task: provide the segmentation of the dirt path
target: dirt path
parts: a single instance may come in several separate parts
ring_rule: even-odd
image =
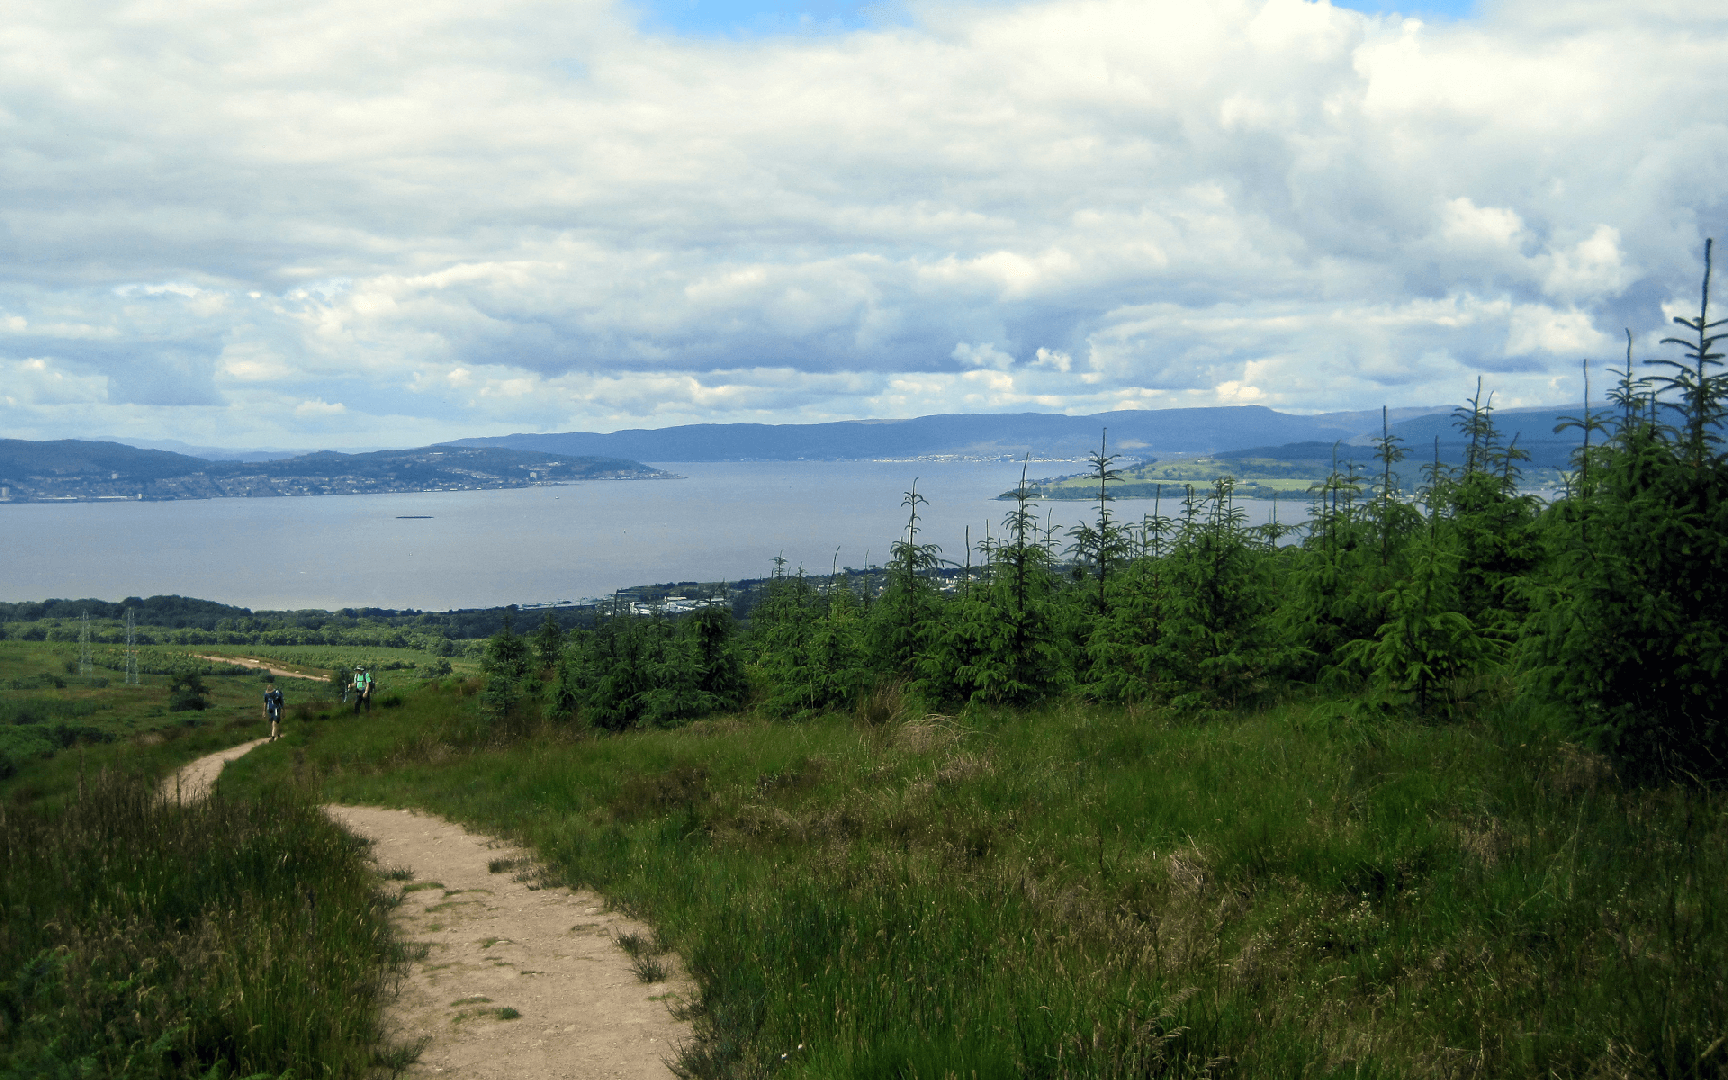
[[[226,663],[259,669],[280,677],[291,677],[323,682],[326,677],[301,673],[274,666],[266,662],[251,658],[194,654],[196,658],[222,663]]]
[[[414,873],[394,918],[402,938],[429,946],[425,959],[416,964],[387,1015],[396,1038],[430,1040],[410,1075],[547,1078],[561,1077],[666,1080],[673,1075],[666,1064],[679,1041],[689,1037],[688,1025],[674,1021],[668,1007],[691,990],[682,980],[642,983],[614,936],[634,933],[651,942],[649,929],[605,908],[601,897],[591,892],[539,887],[530,882],[528,854],[437,818],[400,810],[331,806],[327,812],[352,832],[374,840],[373,854],[382,869],[406,868]],[[675,970],[675,958],[668,953],[655,959]]]
[[[652,958],[669,970],[670,979],[644,984],[616,939],[634,933],[644,944],[653,941],[649,929],[605,908],[597,893],[536,885],[529,854],[436,817],[408,811],[331,805],[325,809],[342,827],[373,842],[372,855],[382,871],[407,871],[412,878],[390,883],[404,898],[392,917],[401,939],[426,946],[385,1013],[392,1038],[424,1046],[417,1062],[405,1071],[411,1076],[600,1080],[671,1080],[667,1062],[691,1029],[671,1017],[670,1006],[694,993],[670,953]],[[224,765],[267,740],[258,740],[198,759],[164,784],[165,796],[189,803],[205,796]]]
[[[225,764],[270,740],[259,738],[198,759],[182,767],[162,783],[163,798],[184,805],[200,801],[208,795]]]

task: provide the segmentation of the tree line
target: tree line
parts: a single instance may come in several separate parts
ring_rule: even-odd
[[[1408,446],[1384,424],[1371,462],[1345,458],[1314,488],[1305,525],[1250,524],[1228,477],[1204,489],[1174,488],[1135,518],[1112,500],[1117,459],[1104,441],[1089,459],[1098,494],[1088,521],[1060,535],[1042,527],[1024,481],[994,537],[954,558],[923,538],[917,484],[905,493],[906,529],[894,542],[880,591],[777,569],[742,624],[718,604],[677,620],[604,610],[592,628],[566,631],[551,620],[525,638],[506,625],[486,644],[483,706],[498,719],[534,716],[612,731],[674,724],[753,703],[782,719],[870,707],[890,693],[930,710],[1031,705],[1063,695],[1195,712],[1241,707],[1303,685],[1351,700],[1359,711],[1445,722],[1497,702],[1541,713],[1608,753],[1631,778],[1728,778],[1728,730],[1720,720],[1728,591],[1728,471],[1719,437],[1727,401],[1718,346],[1728,321],[1709,318],[1709,245],[1699,308],[1665,344],[1680,356],[1635,362],[1631,342],[1602,408],[1585,407],[1560,425],[1580,438],[1563,491],[1548,501],[1519,489],[1524,451],[1499,433],[1491,395],[1481,389],[1453,415],[1466,451],[1461,465],[1442,461],[1437,448]],[[1399,464],[1422,461],[1417,490],[1402,490]]]

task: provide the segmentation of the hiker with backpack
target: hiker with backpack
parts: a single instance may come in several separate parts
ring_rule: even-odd
[[[363,705],[369,713],[374,683],[373,678],[365,668],[357,665],[355,670],[356,674],[353,679],[353,687],[355,696],[354,707],[355,715],[359,714]]]
[[[284,705],[284,698],[280,688],[274,684],[274,676],[266,676],[266,688],[263,695],[263,705],[265,716],[270,726],[269,741],[275,741],[280,736],[280,726]]]

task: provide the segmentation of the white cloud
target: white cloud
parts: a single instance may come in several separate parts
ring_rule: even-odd
[[[989,343],[978,343],[974,344],[962,342],[956,344],[951,354],[954,359],[969,367],[976,368],[990,368],[1006,372],[1014,363],[1014,357]]]
[[[1032,362],[1031,366],[1037,368],[1045,368],[1063,373],[1071,372],[1073,363],[1071,355],[1065,351],[1039,347]]]
[[[1363,15],[1306,0],[1083,0],[921,7],[914,26],[725,41],[654,37],[608,0],[504,0],[483,10],[449,1],[317,0],[287,7],[23,0],[0,28],[0,364],[44,357],[72,390],[25,382],[4,391],[7,431],[174,433],[221,421],[222,442],[295,445],[297,429],[375,446],[502,430],[604,428],[706,420],[809,420],[970,408],[1096,409],[1242,400],[1307,409],[1453,401],[1486,368],[1513,394],[1554,397],[1582,353],[1610,359],[1618,327],[1654,328],[1663,302],[1695,293],[1700,240],[1723,227],[1718,178],[1728,161],[1728,17],[1669,0],[1504,0],[1479,18],[1433,26]]]
[[[1587,315],[1575,309],[1557,310],[1544,305],[1520,305],[1512,311],[1504,353],[1508,357],[1526,356],[1533,353],[1544,353],[1560,356],[1604,355],[1612,345],[1612,339],[1596,329]]]
[[[1501,249],[1514,248],[1525,231],[1524,223],[1516,211],[1501,207],[1478,207],[1468,198],[1461,197],[1447,201],[1443,214],[1445,239],[1461,246],[1497,248]]]
[[[1542,289],[1549,295],[1564,300],[1590,299],[1617,295],[1629,283],[1630,274],[1622,259],[1618,229],[1600,224],[1590,236],[1569,248],[1553,251]]]
[[[0,384],[4,384],[0,396],[8,408],[86,406],[104,401],[106,388],[104,380],[69,371],[63,366],[41,357],[32,357],[12,362],[0,361]]]

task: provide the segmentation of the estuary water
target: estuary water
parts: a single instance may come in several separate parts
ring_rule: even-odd
[[[1009,504],[995,499],[1019,480],[1020,466],[1010,462],[867,462],[656,463],[682,479],[592,482],[567,486],[485,491],[180,501],[0,505],[0,601],[180,594],[260,609],[375,607],[436,610],[586,599],[638,584],[766,577],[777,555],[812,574],[882,563],[907,522],[901,500],[914,481],[924,499],[920,541],[940,544],[946,558],[964,562],[966,527],[974,545],[1000,530]],[[1062,532],[1090,511],[1085,503],[1054,502],[1039,509]],[[1113,506],[1121,520],[1137,520],[1152,509],[1150,501],[1124,500]],[[1046,462],[1033,464],[1033,476],[1078,473],[1085,463]],[[1271,504],[1246,500],[1250,522],[1266,520]],[[1291,521],[1303,509],[1293,501],[1280,504],[1280,517]]]

